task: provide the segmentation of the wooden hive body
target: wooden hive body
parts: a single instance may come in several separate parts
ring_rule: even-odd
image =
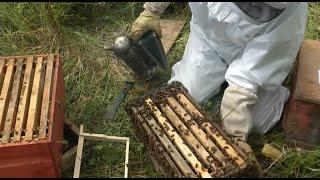
[[[167,87],[153,92],[131,102],[126,105],[126,109],[133,121],[137,135],[144,141],[149,153],[149,156],[153,162],[157,170],[168,177],[227,177],[250,176],[250,172],[254,176],[256,171],[250,171],[253,167],[251,162],[248,162],[247,155],[234,144],[232,142],[219,127],[218,125],[209,120],[204,112],[183,87],[180,83],[174,82]]]
[[[320,144],[320,41],[310,40],[304,40],[298,54],[293,78],[292,79],[291,94],[285,108],[282,124],[286,136],[286,140],[289,145],[303,147],[301,148],[311,149]]]
[[[0,177],[60,177],[62,149],[64,110],[64,101],[65,91],[60,62],[59,55],[55,54],[46,54],[42,55],[18,56],[0,57],[0,85],[1,89],[0,104]]]

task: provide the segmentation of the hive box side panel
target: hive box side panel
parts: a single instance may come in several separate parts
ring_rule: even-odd
[[[37,177],[56,177],[56,173],[53,167],[53,163],[50,157],[51,156],[49,148],[47,143],[42,143],[38,144],[34,144],[10,146],[0,148],[0,178],[9,177],[24,177],[28,178]]]
[[[28,178],[41,177],[45,178],[46,177],[53,177],[55,176],[55,172],[53,171],[52,162],[50,161],[38,161],[35,163],[29,163],[6,167],[6,170],[1,173],[0,177],[5,178],[9,177],[12,178]],[[26,166],[32,166],[32,170],[31,168],[26,168]]]
[[[52,152],[52,156],[56,171],[57,171],[57,175],[60,176],[61,172],[62,162],[62,155],[63,147],[61,141],[62,143],[63,137],[63,125],[64,119],[65,101],[64,96],[65,98],[65,88],[62,70],[62,67],[60,59],[58,55],[56,55],[56,66],[54,74],[52,98],[51,104],[52,102],[51,111],[51,116],[50,120],[54,122],[48,123],[53,126],[50,129],[53,131],[49,132],[49,138],[51,139],[50,148]]]
[[[312,40],[305,40],[302,44],[300,49],[299,58],[300,59],[297,74],[295,97],[300,100],[308,102],[311,102],[315,104],[319,104],[320,105],[320,74],[320,41]]]
[[[319,121],[320,113],[320,106],[312,103],[305,102],[297,100],[294,100],[290,114],[292,114],[289,119],[287,119],[288,123],[287,124],[286,134],[287,140],[291,145],[295,145],[309,149],[316,146],[320,144],[320,119]]]
[[[282,126],[284,130],[286,138],[286,141],[289,146],[298,146],[307,149],[311,149],[320,144],[320,105],[314,102],[317,100],[318,96],[317,94],[313,93],[315,89],[315,81],[313,76],[315,76],[314,70],[310,69],[312,66],[312,60],[314,62],[319,60],[319,56],[316,55],[320,49],[320,42],[305,40],[302,45],[297,57],[297,61],[295,66],[290,89],[291,93],[289,99],[286,104],[283,116]],[[313,101],[310,101],[310,95],[312,95]],[[309,76],[312,75],[312,78]]]

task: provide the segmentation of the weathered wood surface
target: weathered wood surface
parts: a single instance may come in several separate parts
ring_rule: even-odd
[[[12,126],[15,122],[15,118],[17,110],[18,109],[16,109],[19,98],[19,93],[21,77],[23,63],[23,59],[18,59],[17,64],[17,66],[14,75],[10,101],[8,107],[7,115],[3,132],[3,137],[2,135],[1,143],[8,143],[10,139],[11,132]]]
[[[20,102],[19,102],[16,120],[14,137],[12,141],[17,142],[21,140],[21,135],[23,128],[26,124],[27,121],[28,103],[30,99],[30,93],[32,88],[31,78],[33,66],[33,58],[34,57],[30,56],[26,58],[26,68],[24,74],[23,82],[21,90],[20,98]]]
[[[39,134],[38,133],[39,139],[43,139],[46,138],[47,123],[49,120],[50,104],[51,106],[50,97],[51,89],[53,73],[54,65],[54,59],[53,54],[51,54],[48,59],[46,63],[46,70],[43,95],[42,102],[41,113],[40,117],[40,121]]]
[[[176,40],[183,28],[186,22],[187,21],[180,21],[174,20],[162,19],[160,22],[161,29],[162,31],[162,35],[161,42],[162,42],[165,53],[166,54],[168,54],[174,44]]]

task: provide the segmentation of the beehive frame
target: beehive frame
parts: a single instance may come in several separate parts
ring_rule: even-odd
[[[0,85],[1,89],[0,102],[0,128],[1,144],[11,143],[15,143],[23,141],[29,142],[35,140],[46,139],[48,134],[48,125],[51,106],[51,95],[53,84],[53,76],[55,68],[55,61],[57,57],[53,53],[46,56],[32,56],[0,57]]]
[[[89,140],[98,141],[104,141],[117,142],[124,143],[126,144],[125,157],[125,163],[124,178],[127,178],[128,176],[128,172],[129,152],[129,143],[130,139],[127,137],[107,136],[103,134],[99,134],[85,133],[83,130],[83,125],[81,125],[80,128],[78,143],[77,147],[77,151],[74,169],[74,173],[73,178],[79,178],[80,174],[80,169],[81,165],[82,155],[84,141],[85,139]]]
[[[231,140],[218,126],[210,120],[201,108],[188,93],[186,89],[179,82],[175,82],[160,90],[156,90],[138,99],[132,101],[126,105],[126,110],[133,121],[137,135],[144,141],[148,149],[150,157],[157,169],[168,177],[200,177],[204,178],[221,177],[227,177],[250,176],[249,169],[253,168],[252,163],[248,161],[247,155],[231,141]]]
[[[77,149],[77,145],[76,142],[74,146],[70,146],[70,150],[69,148],[66,152],[65,151],[62,157],[62,172],[66,172],[69,170],[73,169],[74,167],[76,157]],[[66,119],[64,121],[64,128],[66,131],[67,132],[64,131],[64,139],[68,139],[68,133],[70,136],[78,137],[80,131],[78,127],[70,121]],[[94,142],[90,141],[86,142],[85,142],[83,146],[84,149],[82,153],[82,159],[87,159],[90,154],[93,148]],[[70,141],[74,141],[70,138],[70,140],[67,145],[70,144],[74,144]],[[77,141],[78,139],[75,138],[74,140]]]

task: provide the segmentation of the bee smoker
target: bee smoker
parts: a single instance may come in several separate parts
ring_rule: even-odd
[[[122,36],[117,38],[111,47],[105,48],[105,49],[113,51],[116,56],[122,61],[124,65],[130,69],[138,82],[145,82],[152,78],[158,66],[159,68],[165,69],[168,67],[167,60],[162,44],[158,36],[152,31],[147,31],[136,43],[130,38],[126,36]],[[131,88],[133,88],[134,82],[125,81],[125,86],[120,93],[116,99],[112,106],[106,114],[106,119],[112,120],[116,115],[117,110],[121,103],[124,99]]]
[[[167,59],[161,42],[158,36],[152,31],[147,31],[136,43],[130,38],[126,36],[122,36],[117,38],[111,47],[108,49],[113,51],[116,56],[124,62],[125,66],[128,66],[138,80],[146,81],[152,78],[158,66],[164,69],[167,68]]]

